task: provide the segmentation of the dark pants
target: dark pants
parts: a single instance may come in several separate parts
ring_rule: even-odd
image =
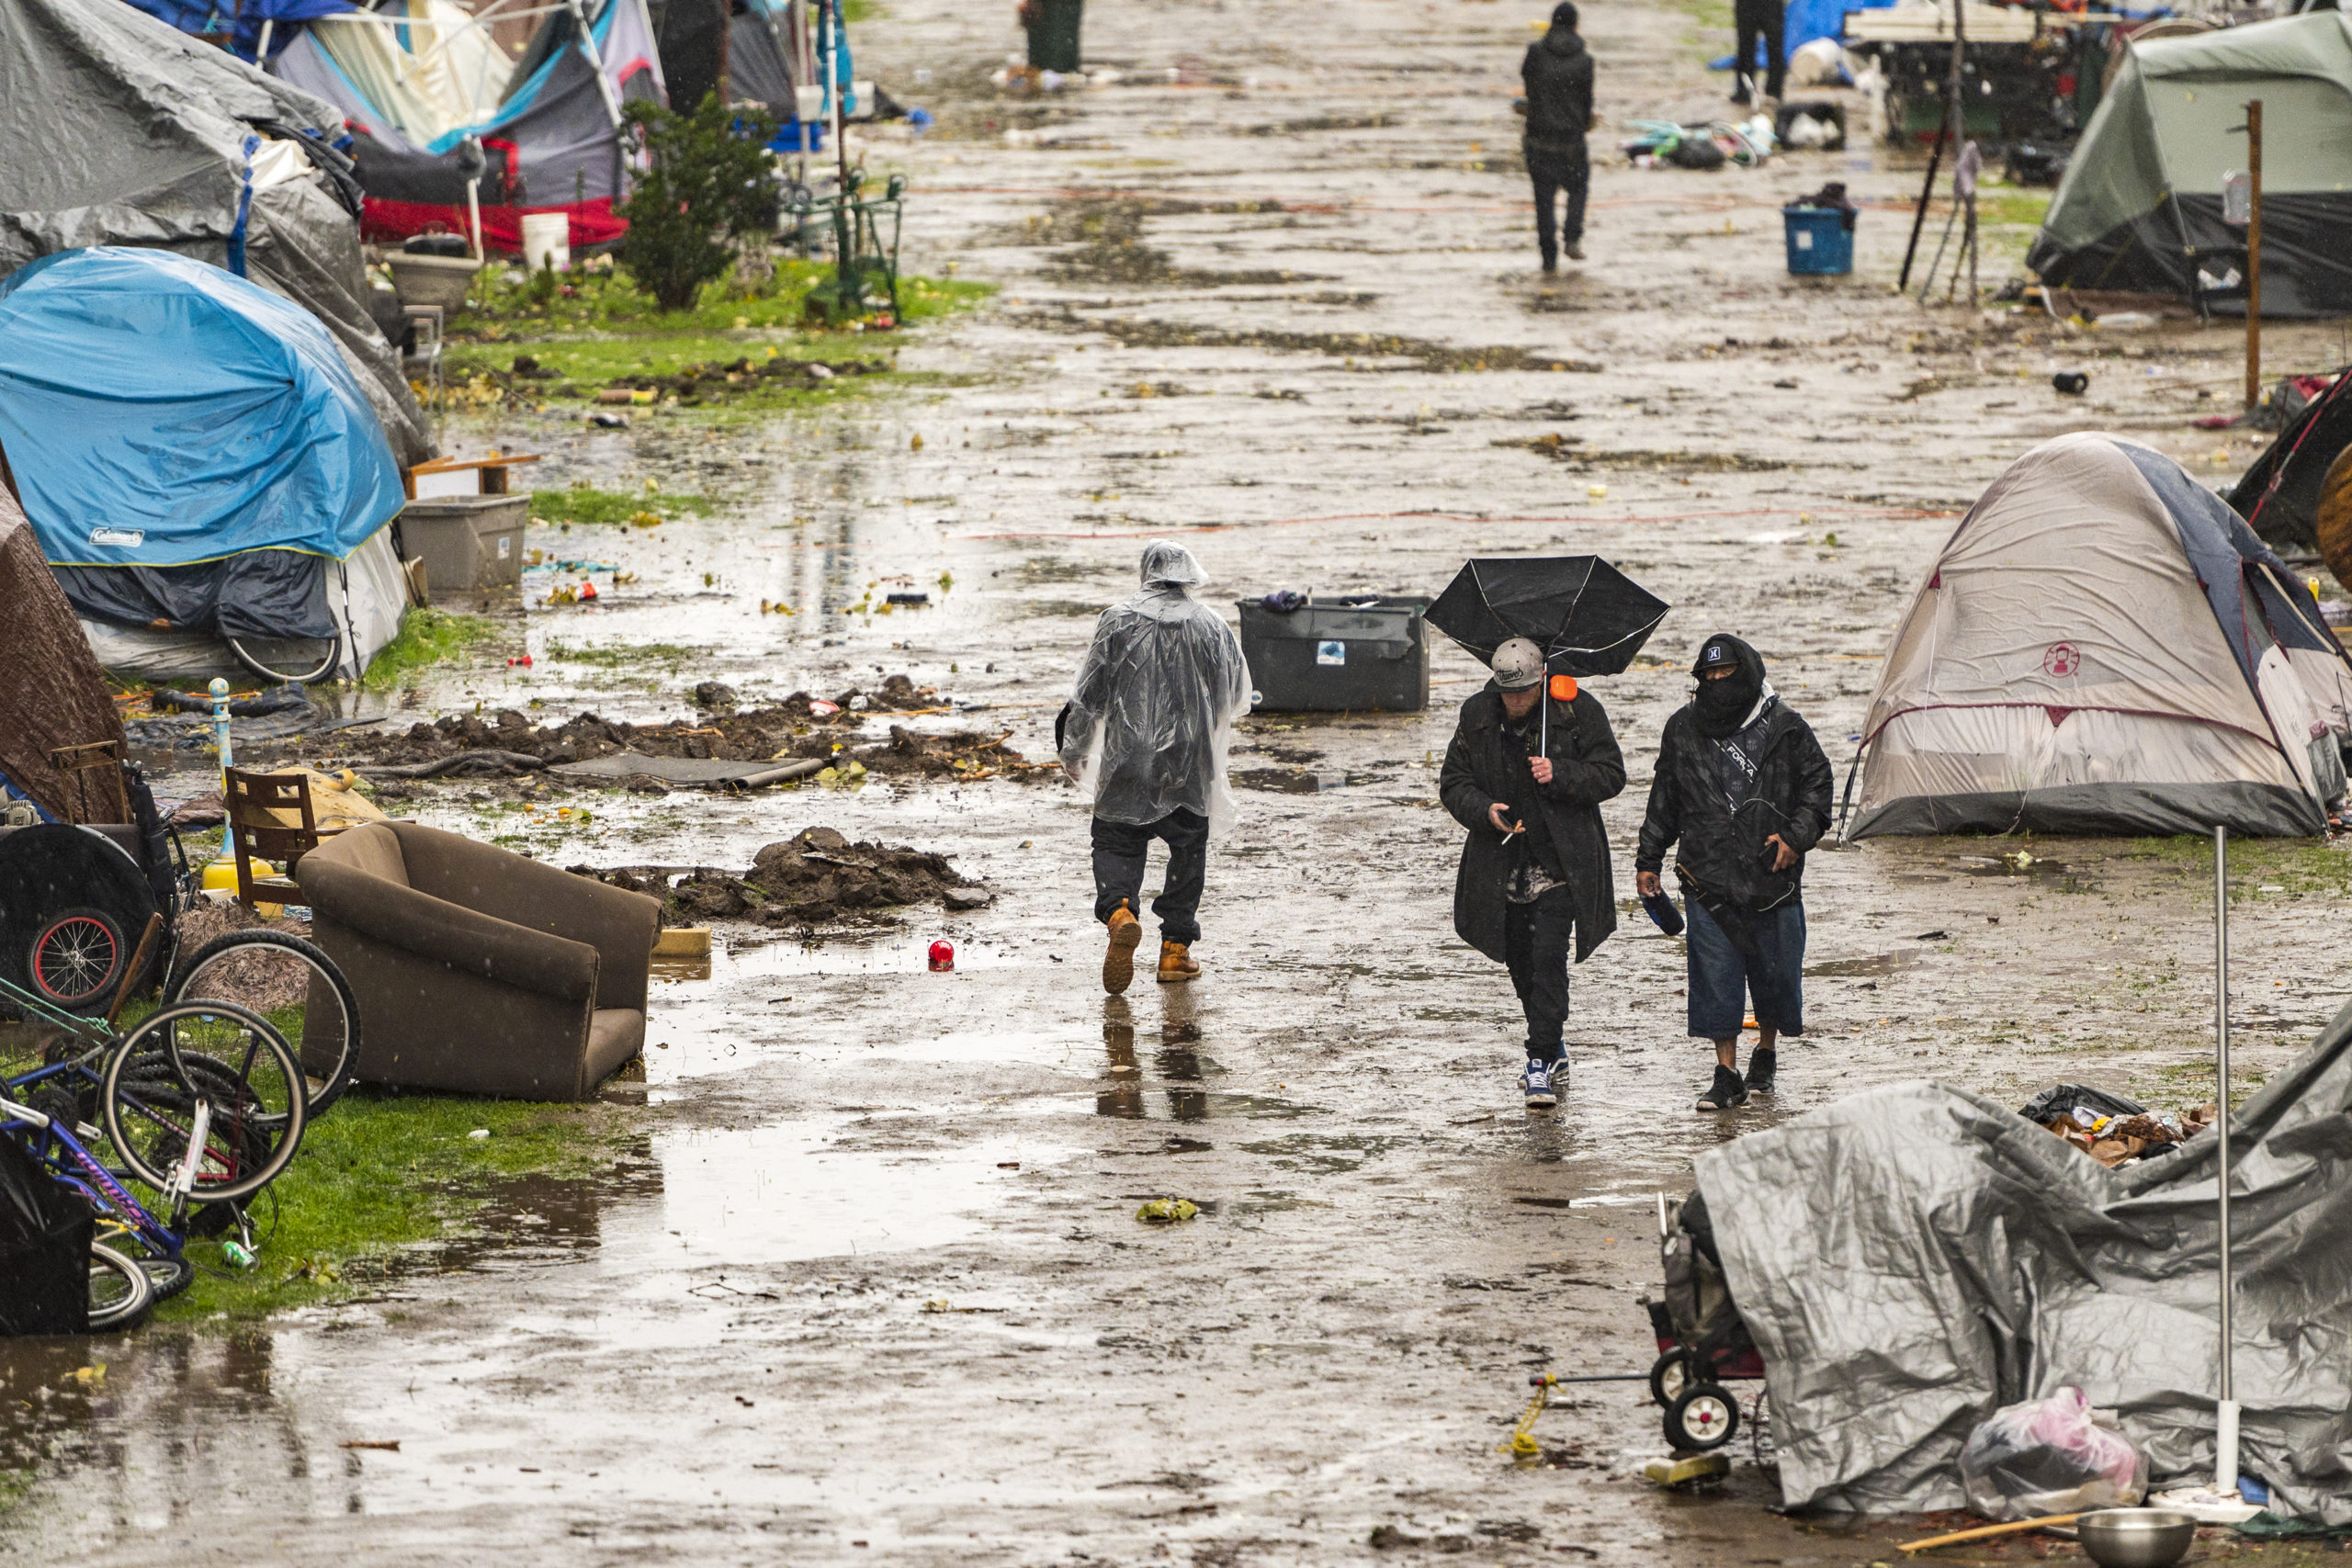
[[[1556,265],[1560,238],[1572,247],[1581,243],[1589,182],[1589,160],[1583,145],[1568,149],[1527,143],[1523,149],[1533,188],[1539,253],[1546,268]],[[1555,198],[1564,192],[1567,200],[1564,222],[1555,212]]]
[[[1162,890],[1151,908],[1161,923],[1163,940],[1189,944],[1200,939],[1197,911],[1204,889],[1208,820],[1200,814],[1180,809],[1155,822],[1140,826],[1109,821],[1099,817],[1092,818],[1092,865],[1097,895],[1094,915],[1106,923],[1123,899],[1133,909],[1138,909],[1149,841],[1157,837],[1168,845],[1169,855]]]
[[[1568,962],[1575,917],[1571,894],[1567,887],[1555,887],[1530,903],[1508,905],[1505,934],[1507,964],[1528,1022],[1525,1054],[1532,1060],[1556,1061],[1564,1057],[1563,1032],[1569,1007]]]
[[[1740,1034],[1750,1000],[1758,1025],[1792,1036],[1804,1033],[1802,980],[1806,929],[1802,905],[1794,902],[1748,919],[1758,953],[1752,957],[1742,953],[1696,898],[1686,901],[1688,926],[1686,936],[1689,1033],[1713,1040],[1735,1039]]]
[[[1784,37],[1786,25],[1783,0],[1735,0],[1735,17],[1737,39],[1735,71],[1736,78],[1754,75],[1757,44],[1760,34],[1766,50],[1767,73],[1763,95],[1777,100],[1782,96],[1785,81]],[[1744,82],[1736,95],[1741,102],[1747,101]]]
[[[1068,74],[1080,71],[1080,37],[1082,0],[1037,0],[1035,21],[1027,27],[1027,62],[1031,67]]]

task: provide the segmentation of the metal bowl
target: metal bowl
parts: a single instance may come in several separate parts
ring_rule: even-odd
[[[2189,1514],[2165,1508],[2137,1507],[2107,1509],[2083,1514],[2076,1523],[2078,1540],[2092,1561],[2105,1568],[2166,1568],[2181,1560],[2194,1540],[2197,1522]]]

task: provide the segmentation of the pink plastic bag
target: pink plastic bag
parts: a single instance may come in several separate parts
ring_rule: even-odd
[[[1962,1482],[1973,1509],[1990,1520],[2006,1521],[2139,1503],[2144,1494],[2147,1477],[2146,1458],[2121,1434],[2096,1421],[2088,1400],[2078,1388],[2062,1387],[2047,1399],[2004,1406],[1972,1432],[1960,1459]]]

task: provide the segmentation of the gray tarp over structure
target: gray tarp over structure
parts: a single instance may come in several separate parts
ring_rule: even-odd
[[[8,0],[0,6],[0,141],[16,151],[0,161],[0,276],[53,252],[107,244],[164,247],[232,270],[240,243],[246,276],[311,310],[333,333],[382,421],[396,457],[410,465],[434,455],[434,443],[392,350],[370,317],[356,222],[315,174],[256,182],[254,158],[264,122],[334,141],[345,132],[341,111],[133,8],[109,0]]]
[[[1868,1091],[1702,1156],[1696,1168],[1734,1300],[1765,1359],[1783,1500],[1788,1506],[1884,1512],[1964,1506],[1956,1461],[1972,1427],[1999,1406],[2078,1385],[2096,1405],[2120,1409],[2123,1430],[2148,1452],[2153,1480],[2211,1479],[2218,1355],[2216,1141],[2207,1134],[2172,1156],[2109,1170],[2005,1106],[1937,1083],[1917,1082]],[[2233,1121],[2233,1260],[2237,1283],[2233,1393],[2243,1405],[2241,1470],[2271,1484],[2274,1511],[2352,1525],[2352,1008],[2345,1010],[2300,1061],[2249,1099]]]

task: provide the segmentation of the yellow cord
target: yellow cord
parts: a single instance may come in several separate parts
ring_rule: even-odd
[[[1498,1449],[1498,1452],[1508,1452],[1518,1458],[1532,1458],[1541,1455],[1541,1446],[1532,1435],[1533,1426],[1547,1404],[1552,1383],[1550,1377],[1546,1377],[1537,1385],[1537,1390],[1527,1409],[1519,1421],[1509,1442]]]

